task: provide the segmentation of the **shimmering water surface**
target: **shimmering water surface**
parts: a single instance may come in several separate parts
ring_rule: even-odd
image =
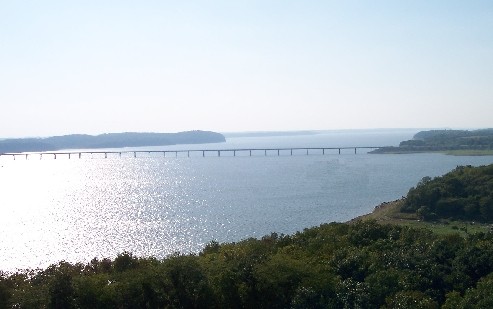
[[[199,252],[208,241],[236,241],[249,237],[260,237],[271,232],[291,233],[326,222],[347,220],[370,211],[379,203],[400,198],[423,177],[442,175],[458,165],[481,165],[493,163],[493,157],[455,157],[436,154],[392,155],[373,155],[348,151],[340,155],[298,154],[294,156],[271,154],[265,158],[262,153],[249,157],[244,155],[215,157],[165,158],[161,156],[146,155],[136,158],[111,156],[106,159],[97,155],[76,159],[29,156],[29,159],[0,157],[0,270],[45,267],[60,260],[86,262],[95,257],[113,257],[120,252],[129,251],[139,256],[155,256],[160,258],[177,251],[186,252]],[[282,137],[231,138],[224,144],[152,148],[159,149],[262,147],[317,147],[395,145],[402,140],[411,138],[413,132],[394,132],[359,132],[331,133],[306,136]]]

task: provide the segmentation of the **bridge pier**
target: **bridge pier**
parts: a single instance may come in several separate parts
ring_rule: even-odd
[[[205,151],[202,151],[203,157],[205,157]]]
[[[79,159],[81,159],[81,154],[83,153],[79,153]]]
[[[338,152],[340,156],[341,153],[341,149],[339,147]]]

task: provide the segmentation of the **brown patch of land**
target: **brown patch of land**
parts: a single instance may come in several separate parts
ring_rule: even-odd
[[[415,214],[411,214],[405,213],[400,212],[401,207],[404,202],[404,199],[399,199],[394,201],[389,202],[385,202],[381,204],[376,206],[372,212],[355,218],[349,221],[350,223],[361,220],[375,220],[382,223],[398,223],[402,221],[414,221],[418,220]]]
[[[362,220],[374,220],[382,224],[393,224],[405,226],[430,229],[434,232],[440,234],[446,234],[457,233],[465,235],[481,232],[489,232],[493,230],[493,225],[482,223],[462,221],[442,220],[432,222],[420,220],[414,213],[404,213],[400,211],[402,205],[406,200],[403,198],[401,199],[389,202],[385,202],[375,207],[371,213],[354,218],[348,222],[350,224]]]

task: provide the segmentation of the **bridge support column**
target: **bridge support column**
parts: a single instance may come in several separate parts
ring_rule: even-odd
[[[306,150],[306,154],[308,157],[309,153],[309,150],[307,148]]]
[[[340,156],[341,153],[341,149],[339,147],[338,152]]]
[[[219,149],[218,151],[218,157],[222,156],[221,155],[221,153]]]
[[[203,155],[204,158],[205,156],[205,151],[202,151]]]
[[[105,151],[105,160],[107,157],[107,153]]]
[[[81,159],[81,154],[83,153],[79,153],[79,159]]]
[[[277,153],[277,155],[280,156],[280,150],[278,148]]]
[[[252,150],[250,150],[249,152],[250,158],[252,155]]]
[[[267,156],[267,150],[264,150],[265,156]]]
[[[355,148],[354,151],[355,154],[357,154],[357,148]]]
[[[54,154],[54,159],[56,159],[56,154]]]
[[[325,149],[323,149],[323,153],[321,154],[325,155]]]
[[[25,155],[26,161],[28,158],[28,154]]]
[[[292,157],[293,153],[293,149],[290,149],[290,154]]]
[[[71,159],[71,155],[72,154],[68,153],[68,158]]]
[[[187,151],[187,157],[190,157],[190,151]]]

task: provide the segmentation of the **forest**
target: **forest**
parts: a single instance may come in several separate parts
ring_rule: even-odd
[[[411,188],[401,209],[402,212],[415,212],[419,218],[426,220],[447,219],[475,221],[489,223],[493,223],[493,165],[479,167],[465,166],[460,166],[451,172],[443,176],[434,178],[426,177],[419,182],[415,188]]]
[[[259,239],[252,238],[233,243],[210,242],[197,254],[174,254],[162,260],[150,257],[138,257],[128,252],[123,252],[113,259],[94,259],[87,263],[70,263],[63,261],[43,269],[18,271],[13,273],[0,273],[0,308],[493,308],[493,232],[436,234],[431,229],[389,224],[380,224],[373,220],[356,220],[348,223],[329,223],[306,229],[292,235],[269,234]],[[459,167],[447,175],[433,179],[425,179],[411,189],[407,198],[412,201],[407,206],[409,211],[418,211],[414,205],[428,205],[438,218],[446,212],[437,211],[432,205],[440,204],[441,197],[448,199],[450,194],[456,194],[460,198],[482,201],[483,195],[491,194],[493,164],[485,167]],[[440,199],[418,198],[429,190],[442,187]],[[483,216],[481,210],[482,202],[478,202],[479,216]]]

